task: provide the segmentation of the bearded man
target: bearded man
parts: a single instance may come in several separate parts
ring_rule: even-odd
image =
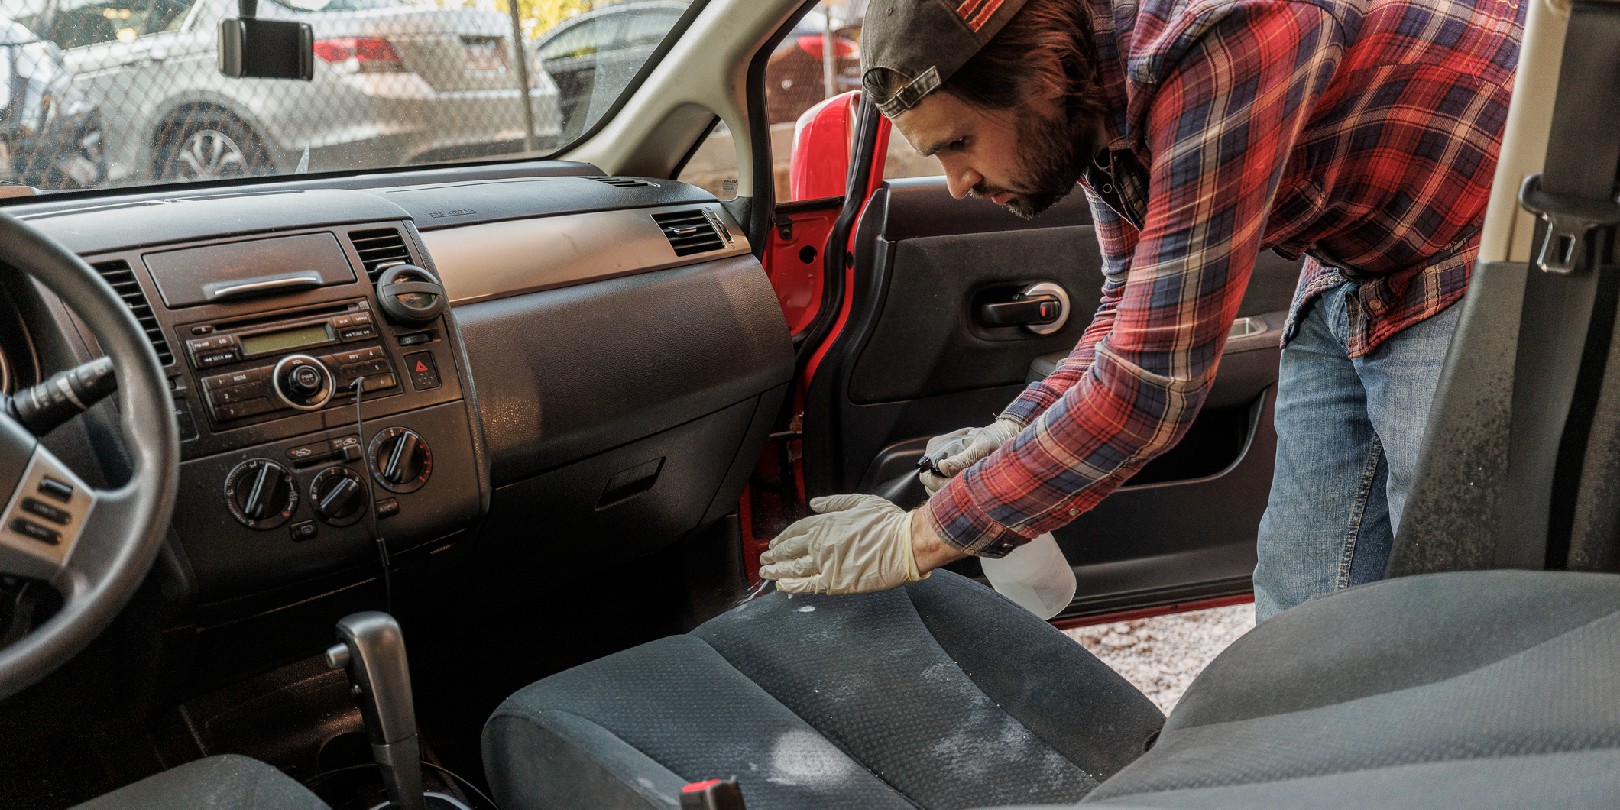
[[[764,556],[762,574],[787,591],[856,592],[893,588],[967,554],[999,556],[1087,511],[1183,435],[1204,401],[1259,250],[1305,259],[1284,335],[1276,403],[1277,469],[1260,533],[1254,584],[1258,618],[1383,574],[1414,473],[1431,399],[1477,250],[1518,55],[1524,8],[1506,0],[873,0],[863,30],[864,92],[916,149],[939,158],[952,196],[975,196],[1032,218],[1080,184],[1089,199],[1104,259],[1105,285],[1095,319],[1068,358],[938,466],[938,492],[911,514],[872,496],[837,496],[812,503],[818,513],[789,527]]]

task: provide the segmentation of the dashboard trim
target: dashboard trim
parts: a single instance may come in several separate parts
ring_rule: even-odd
[[[682,205],[500,221],[422,232],[421,237],[454,306],[718,260],[750,253],[744,230],[718,202],[699,205]],[[688,212],[700,210],[723,225],[732,239],[721,249],[684,257],[678,256],[652,215],[669,212]]]

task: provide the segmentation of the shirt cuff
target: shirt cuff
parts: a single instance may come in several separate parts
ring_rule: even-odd
[[[980,557],[1001,558],[1030,540],[994,520],[977,508],[966,495],[956,496],[952,489],[961,487],[961,476],[954,478],[928,501],[926,506],[929,519],[937,535],[948,545],[961,552]]]

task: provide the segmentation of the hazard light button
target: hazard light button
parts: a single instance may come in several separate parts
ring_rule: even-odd
[[[420,391],[438,388],[441,384],[439,373],[434,360],[430,352],[424,351],[405,355],[404,358],[406,371],[411,381],[413,389]]]

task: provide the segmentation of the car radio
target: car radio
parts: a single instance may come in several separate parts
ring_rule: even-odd
[[[196,336],[185,340],[185,358],[197,373],[203,407],[215,426],[238,427],[293,413],[318,410],[331,404],[334,399],[351,395],[354,380],[363,377],[362,394],[384,396],[398,391],[401,385],[392,362],[379,341],[380,330],[367,299],[352,299],[266,320],[260,318],[180,325],[179,331]]]

